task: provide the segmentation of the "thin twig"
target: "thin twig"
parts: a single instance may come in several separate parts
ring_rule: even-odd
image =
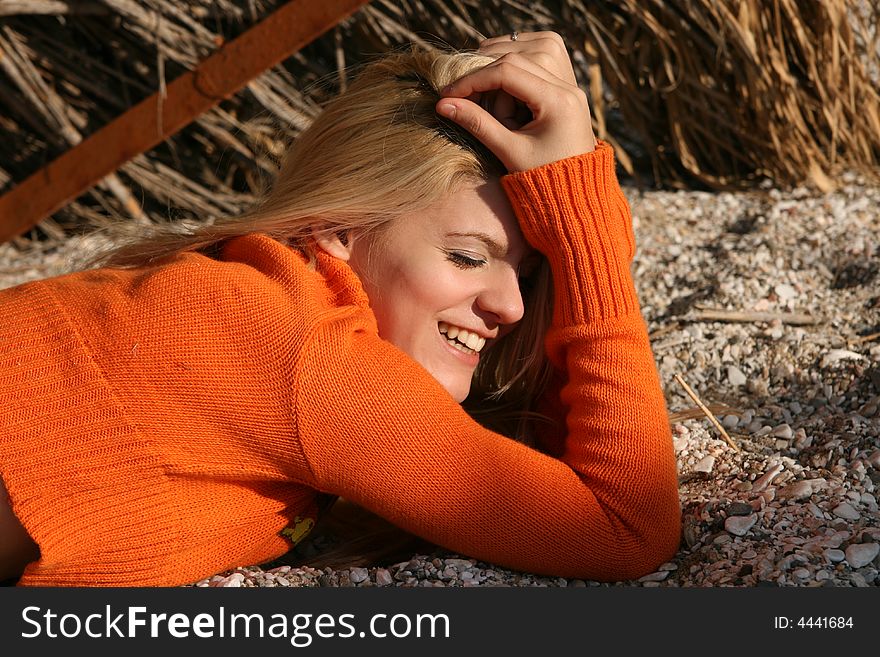
[[[680,384],[691,399],[698,405],[705,415],[719,431],[728,443],[735,451],[740,452],[740,448],[736,445],[724,428],[717,420],[716,418],[679,374],[675,374],[673,378]]]
[[[784,324],[795,325],[810,325],[818,323],[818,318],[802,313],[733,311],[718,309],[700,309],[691,313],[682,319],[694,321],[709,321],[749,323],[758,322],[770,322],[777,320]]]

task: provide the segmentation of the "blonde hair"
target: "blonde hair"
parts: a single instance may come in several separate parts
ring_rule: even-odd
[[[463,75],[493,60],[477,53],[413,50],[388,55],[367,65],[345,92],[331,101],[311,125],[291,145],[270,191],[256,207],[240,216],[220,219],[211,225],[191,227],[182,232],[179,226],[158,227],[147,237],[115,249],[98,262],[106,266],[134,267],[189,249],[213,255],[225,240],[250,233],[264,233],[308,253],[315,230],[339,233],[353,229],[365,231],[380,229],[397,217],[423,209],[470,182],[497,179],[506,172],[499,160],[467,131],[435,114],[439,90]],[[544,259],[523,289],[525,316],[519,325],[481,358],[465,408],[480,422],[511,437],[530,442],[533,405],[547,385],[550,369],[543,352],[543,338],[549,324],[552,296],[549,269]]]

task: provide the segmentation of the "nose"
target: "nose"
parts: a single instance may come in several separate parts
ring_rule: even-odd
[[[477,298],[477,304],[480,309],[495,316],[495,321],[502,325],[511,325],[521,320],[524,314],[524,305],[516,269],[506,267],[494,274]]]

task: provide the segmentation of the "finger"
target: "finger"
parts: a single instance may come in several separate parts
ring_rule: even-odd
[[[572,64],[567,52],[548,40],[544,39],[539,42],[498,42],[480,47],[480,53],[499,58],[512,55],[530,60],[546,70],[560,80],[570,84],[577,84]]]
[[[522,101],[534,112],[542,101],[559,85],[547,78],[554,77],[539,67],[529,62],[513,64],[509,60],[496,62],[464,76],[443,89],[440,94],[445,97],[466,98],[475,93],[483,93],[495,90],[501,90]]]
[[[509,64],[527,71],[554,84],[561,85],[573,84],[577,86],[573,79],[573,72],[570,81],[557,74],[555,62],[550,62],[544,56],[536,57],[535,53],[528,54],[511,52],[505,54],[488,64],[484,68],[493,66],[497,66],[503,63]],[[550,63],[546,67],[544,63]],[[537,61],[540,57],[541,61]]]
[[[480,42],[479,47],[481,48],[485,45],[489,45],[502,42],[515,43],[535,41],[543,39],[550,39],[555,41],[564,46],[564,42],[562,38],[558,33],[550,31],[539,31],[535,32],[516,32],[517,38],[515,42],[511,38],[513,32],[504,35],[488,38]]]
[[[509,159],[505,154],[513,148],[516,136],[489,113],[477,104],[464,98],[443,98],[436,104],[436,110],[438,114],[456,123],[469,132],[499,158],[506,167],[510,170]]]

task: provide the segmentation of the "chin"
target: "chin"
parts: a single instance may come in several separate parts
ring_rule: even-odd
[[[469,380],[466,384],[456,383],[449,384],[441,382],[446,390],[457,403],[461,404],[466,399],[470,392],[470,383]]]

